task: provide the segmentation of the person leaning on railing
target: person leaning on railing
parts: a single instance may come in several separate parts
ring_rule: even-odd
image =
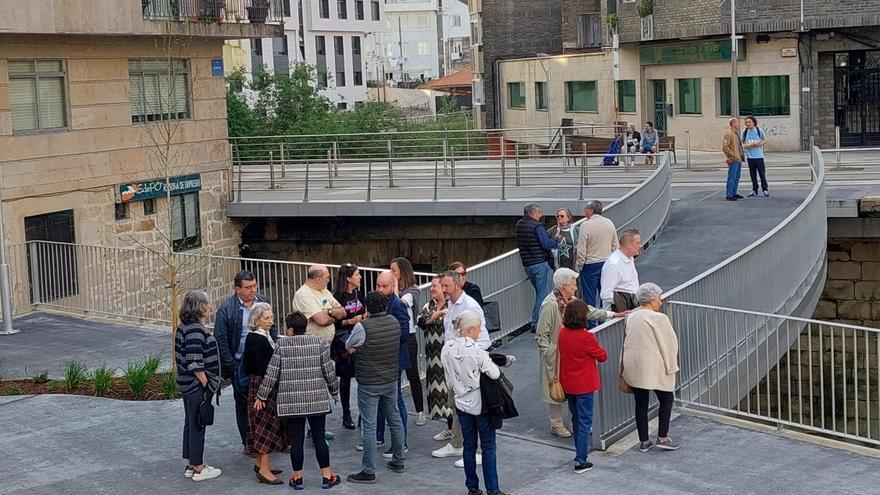
[[[203,458],[206,427],[199,422],[200,408],[203,401],[210,402],[213,395],[220,387],[220,360],[216,340],[203,323],[212,311],[207,295],[201,291],[193,291],[186,294],[179,312],[179,323],[175,338],[176,378],[177,390],[182,394],[185,416],[183,432],[183,458],[188,460],[184,475],[194,481],[202,481],[218,477],[222,474],[221,470],[205,464]]]
[[[668,317],[660,312],[663,302],[661,297],[662,291],[660,287],[650,282],[639,286],[635,297],[640,306],[627,317],[621,363],[622,369],[622,379],[632,388],[635,400],[635,415],[640,442],[639,451],[646,452],[655,447],[667,450],[677,450],[680,446],[668,437],[668,433],[675,389],[675,375],[678,370],[678,339]],[[654,391],[660,404],[658,416],[659,424],[656,444],[649,441],[648,426],[649,392]]]

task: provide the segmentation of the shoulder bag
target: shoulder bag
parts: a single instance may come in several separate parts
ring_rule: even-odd
[[[556,355],[554,375],[549,382],[549,395],[552,400],[556,402],[566,402],[566,396],[563,388],[559,380],[560,357],[559,346],[559,328],[557,331],[557,338]]]
[[[625,381],[623,373],[624,370],[623,359],[624,346],[622,344],[620,353],[619,364],[619,372],[618,387],[621,392],[628,394],[633,394],[633,388]],[[625,340],[626,336],[624,336],[624,344]]]

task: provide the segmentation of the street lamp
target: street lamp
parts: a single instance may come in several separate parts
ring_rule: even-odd
[[[0,335],[10,335],[18,333],[18,329],[13,328],[13,313],[11,301],[11,293],[10,268],[7,262],[5,254],[5,241],[3,221],[2,202],[0,198],[0,307],[2,311],[3,324],[0,328]]]
[[[731,38],[731,83],[730,87],[731,97],[731,116],[739,118],[738,82],[737,64],[738,52],[738,38],[736,34],[735,0],[730,0],[730,14],[731,19],[730,24]]]
[[[553,138],[551,128],[552,128],[551,119],[551,107],[549,98],[550,94],[550,73],[549,68],[545,63],[544,59],[551,57],[546,53],[537,53],[536,56],[545,74],[545,102],[547,114],[548,142],[548,152],[550,152],[550,145],[551,147]]]

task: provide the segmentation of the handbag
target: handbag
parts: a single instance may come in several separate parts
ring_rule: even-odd
[[[198,424],[202,427],[212,426],[214,422],[214,407],[212,404],[213,394],[206,390],[203,393],[203,399],[199,406],[198,415]],[[219,397],[218,402],[219,404]]]
[[[621,392],[628,394],[634,394],[633,388],[625,381],[623,374],[623,347],[621,347],[619,371],[618,387]]]
[[[555,373],[549,382],[549,395],[552,400],[556,402],[566,402],[566,395],[559,379],[560,356],[558,346],[558,336],[559,330],[557,330],[557,343],[555,367]]]

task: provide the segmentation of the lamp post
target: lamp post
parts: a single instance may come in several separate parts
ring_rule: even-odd
[[[736,32],[735,0],[730,0],[730,7],[731,55],[731,116],[739,119],[738,79],[737,67],[738,49],[738,38]]]
[[[550,93],[550,73],[549,68],[545,63],[545,58],[549,57],[549,55],[545,53],[537,53],[536,55],[545,74],[545,100],[547,114],[548,142],[548,153],[553,139],[551,128],[552,128],[551,111],[551,107],[549,99]]]
[[[11,301],[11,286],[9,265],[7,264],[5,248],[5,237],[2,207],[2,198],[0,198],[0,309],[2,309],[3,324],[0,328],[0,335],[10,335],[19,333],[19,330],[13,328],[13,313]],[[0,191],[2,191],[2,186],[0,186]]]

